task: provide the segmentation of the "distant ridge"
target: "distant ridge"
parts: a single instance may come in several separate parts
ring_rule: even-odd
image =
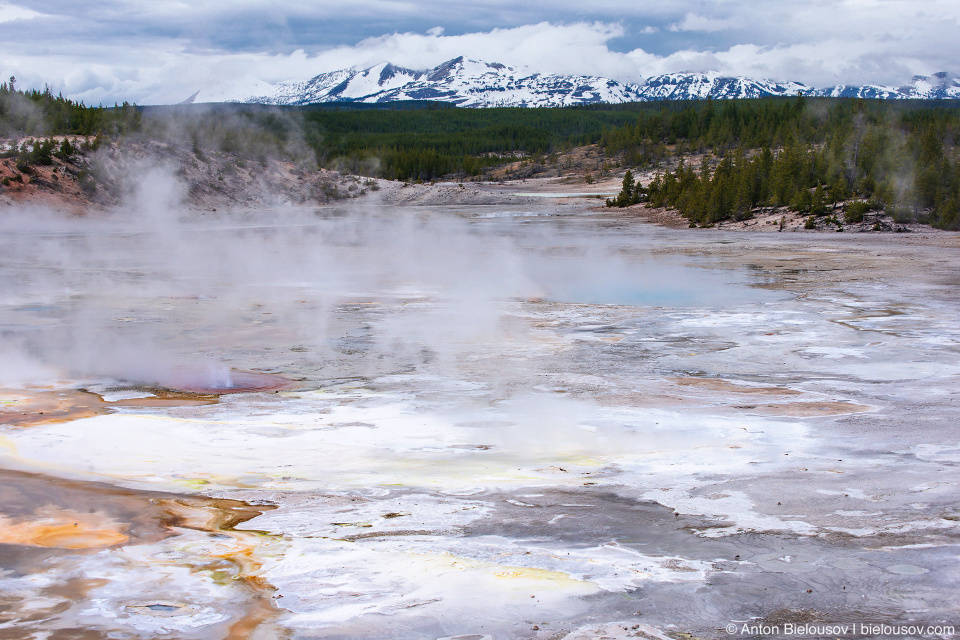
[[[383,103],[402,101],[440,101],[463,107],[546,107],[667,100],[756,98],[793,95],[885,99],[960,99],[960,79],[952,73],[941,72],[928,76],[914,76],[909,83],[896,87],[873,85],[854,86],[842,85],[818,89],[800,83],[724,76],[713,73],[673,73],[650,77],[640,84],[628,84],[602,77],[534,73],[501,64],[468,59],[460,56],[428,70],[414,70],[386,63],[363,69],[349,68],[321,74],[303,82],[270,84],[251,76],[220,81],[193,94],[183,103],[248,103],[278,105],[301,105],[336,102]]]

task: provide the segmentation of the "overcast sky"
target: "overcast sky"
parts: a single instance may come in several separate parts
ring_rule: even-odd
[[[19,87],[42,87],[45,83],[69,97],[95,104],[128,101],[145,105],[178,102],[217,80],[249,74],[268,82],[303,80],[325,71],[389,61],[413,68],[427,68],[459,55],[529,68],[533,71],[601,75],[624,81],[637,81],[659,73],[679,71],[718,71],[725,74],[798,81],[818,87],[844,83],[902,83],[914,75],[943,70],[960,73],[960,2],[953,0],[479,0],[467,3],[453,0],[143,0],[0,0],[0,78],[16,75]]]

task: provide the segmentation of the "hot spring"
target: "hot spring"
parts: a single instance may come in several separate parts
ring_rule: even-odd
[[[817,621],[945,623],[956,609],[957,485],[951,472],[960,451],[955,435],[959,303],[950,286],[958,247],[865,238],[674,231],[603,216],[525,215],[520,208],[476,215],[437,208],[248,211],[204,214],[145,207],[97,217],[73,218],[11,209],[0,217],[0,595],[0,628],[20,638],[78,634],[132,638],[547,638],[721,636],[727,624]]]

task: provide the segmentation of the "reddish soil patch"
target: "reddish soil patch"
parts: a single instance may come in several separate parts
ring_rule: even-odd
[[[175,381],[166,385],[171,391],[214,396],[228,394],[270,391],[276,391],[291,388],[295,382],[280,375],[238,370],[231,370],[224,372],[223,379],[214,380],[204,375],[202,371],[196,371],[184,369],[174,374]]]

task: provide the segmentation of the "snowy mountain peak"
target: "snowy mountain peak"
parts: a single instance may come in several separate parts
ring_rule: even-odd
[[[908,84],[898,87],[874,85],[854,86],[846,85],[817,89],[797,82],[753,79],[741,76],[723,76],[717,73],[671,73],[651,77],[641,84],[627,84],[603,77],[543,74],[498,63],[475,60],[459,56],[427,70],[413,70],[387,62],[363,69],[351,68],[324,73],[305,81],[270,84],[249,76],[218,82],[193,94],[186,102],[231,102],[292,105],[332,102],[383,103],[406,100],[427,100],[447,102],[463,107],[488,107],[503,106],[548,107],[603,103],[667,100],[755,98],[792,95],[896,99],[927,99],[960,98],[960,79],[948,72],[939,72],[929,76],[915,76]]]
[[[929,76],[918,75],[914,76],[909,83],[896,87],[877,85],[865,85],[861,86],[841,85],[815,91],[815,95],[835,97],[850,97],[872,99],[924,99],[928,100],[960,98],[960,79],[954,74],[942,70]]]
[[[741,76],[727,77],[714,73],[672,73],[649,78],[640,89],[648,99],[674,100],[683,99],[704,99],[708,97],[719,99],[746,98],[754,98],[776,96],[791,96],[799,93],[807,95],[813,90],[799,82],[779,82],[771,80],[755,80]]]
[[[380,66],[380,71],[378,85],[383,86],[395,77],[409,77],[418,78],[421,73],[405,68],[396,66],[390,63],[386,63]]]

